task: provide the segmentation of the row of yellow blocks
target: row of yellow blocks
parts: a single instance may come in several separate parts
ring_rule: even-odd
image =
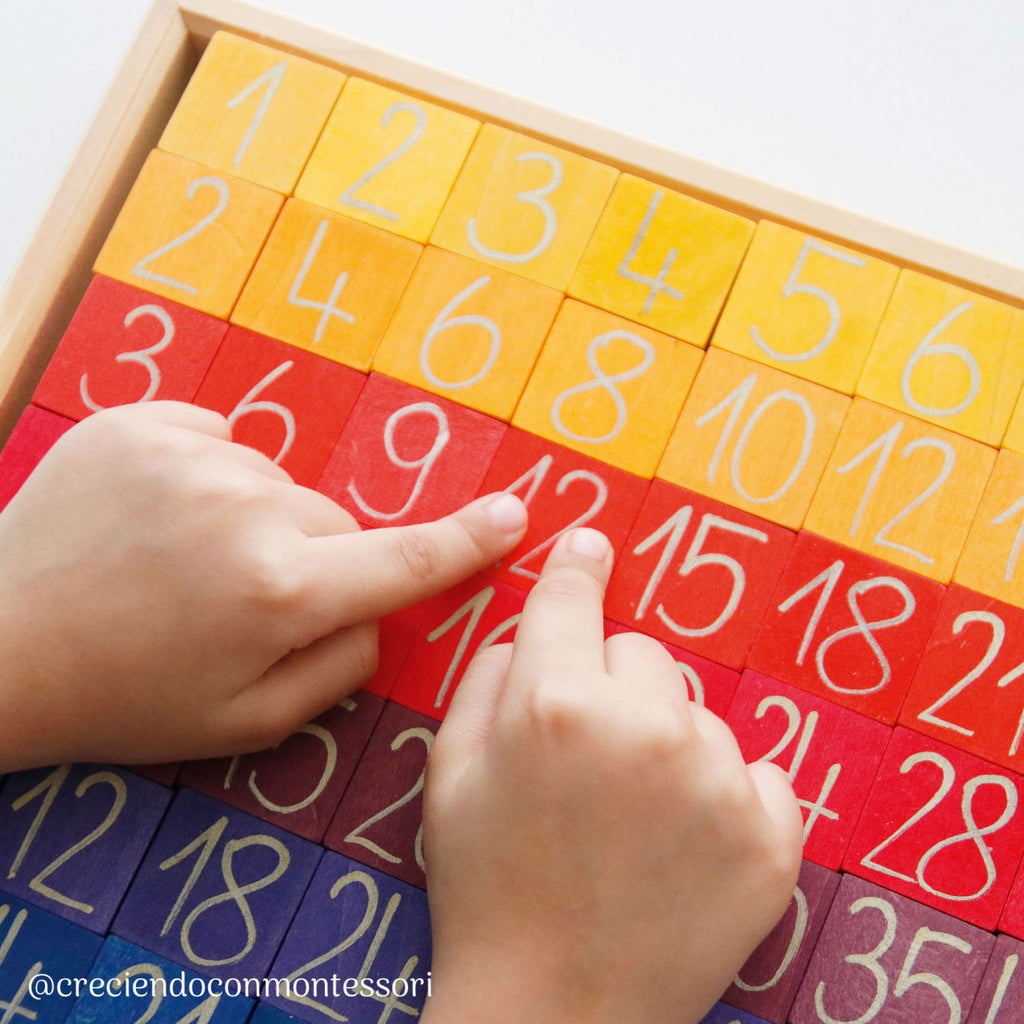
[[[654,473],[790,527],[805,526],[938,579],[950,579],[996,453],[959,435],[1024,451],[1024,412],[1013,413],[1024,376],[1024,315],[1012,307],[768,222],[750,221],[589,159],[236,37],[218,34],[211,43],[160,144],[147,163],[96,264],[97,270],[361,369],[372,368],[446,395],[530,430],[647,477]],[[1003,454],[957,578],[976,589],[1014,600],[1020,468],[1011,453]],[[914,416],[909,419],[846,397],[852,392]],[[714,331],[713,350],[701,367],[701,351]],[[922,418],[954,431],[928,430]]]

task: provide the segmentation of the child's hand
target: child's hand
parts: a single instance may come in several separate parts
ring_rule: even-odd
[[[525,1022],[682,1024],[700,1019],[786,908],[796,882],[801,850],[802,819],[788,780],[773,764],[745,765],[730,730],[712,714],[689,702],[678,668],[659,643],[636,634],[619,634],[604,641],[601,602],[612,559],[606,540],[583,529],[561,538],[528,599],[514,645],[487,649],[468,669],[430,755],[424,818],[426,859],[434,933],[432,996],[423,1017],[425,1024],[498,1024]]]
[[[284,472],[254,450],[230,443],[227,422],[214,412],[175,403],[156,403],[107,411],[90,418],[65,434],[0,517],[0,770],[71,759],[141,761],[206,756],[266,747],[357,688],[375,670],[377,647],[375,619],[445,588],[497,559],[517,543],[525,529],[526,513],[518,499],[478,502],[438,523],[360,533],[353,519],[330,499],[292,483]]]

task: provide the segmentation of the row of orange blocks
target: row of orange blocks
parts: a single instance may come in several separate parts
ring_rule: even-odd
[[[157,149],[146,163],[96,263],[97,271],[362,370],[372,368],[643,476],[656,475],[794,529],[800,526],[941,581],[952,579],[1011,603],[1024,604],[1017,563],[1024,524],[1024,315],[1020,309],[769,222],[759,223],[518,133],[233,36],[214,36]]]

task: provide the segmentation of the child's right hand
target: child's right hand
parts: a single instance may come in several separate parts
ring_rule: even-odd
[[[786,775],[773,764],[745,765],[729,728],[708,711],[689,702],[678,668],[659,643],[637,634],[603,637],[602,598],[612,562],[609,546],[601,535],[583,529],[562,537],[528,599],[514,645],[493,646],[471,664],[430,754],[424,821],[429,890],[434,931],[433,994],[424,1013],[424,1024],[497,1024],[544,1021],[684,1024],[705,1013],[788,906],[799,870],[803,821]]]

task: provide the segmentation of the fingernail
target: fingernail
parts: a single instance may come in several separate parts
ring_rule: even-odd
[[[500,492],[484,499],[484,507],[492,523],[502,531],[509,534],[521,532],[527,525],[528,515],[525,505],[518,497],[506,492]]]
[[[599,561],[603,561],[610,555],[610,543],[604,534],[596,530],[584,527],[573,530],[569,535],[567,541],[567,547],[572,553]]]

